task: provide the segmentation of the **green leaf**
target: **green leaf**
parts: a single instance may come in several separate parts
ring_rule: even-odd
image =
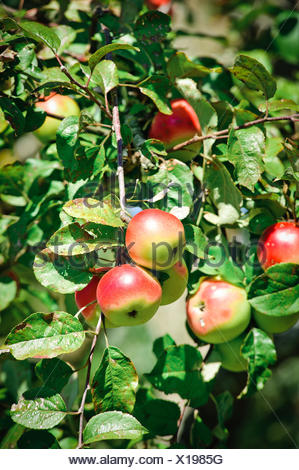
[[[136,390],[138,385],[138,378],[136,370],[130,359],[126,356],[116,347],[107,347],[104,352],[101,363],[95,374],[91,388],[93,401],[96,412],[117,411],[121,411],[125,413],[131,413],[134,407]]]
[[[54,435],[47,431],[39,430],[31,430],[33,431],[28,431],[19,439],[18,444],[18,449],[61,449]]]
[[[137,85],[141,93],[142,93],[150,98],[161,112],[168,115],[173,114],[169,104],[169,101],[166,96],[170,86],[169,80],[165,76],[157,75],[152,75]]]
[[[129,44],[121,43],[112,43],[114,44],[109,44],[104,46],[99,49],[93,54],[90,57],[88,62],[91,69],[93,71],[96,66],[106,55],[111,53],[114,51],[122,49],[131,50],[133,50],[139,52],[139,49]]]
[[[250,286],[249,293],[248,295],[250,304],[259,312],[273,316],[277,316],[280,317],[295,314],[299,312],[299,266],[294,264],[282,263],[271,267],[263,274],[255,279]]]
[[[0,277],[0,311],[6,309],[8,306],[14,299],[16,295],[17,291],[17,284],[15,280],[14,281],[10,276]]]
[[[57,131],[56,142],[58,154],[63,164],[67,168],[73,168],[74,164],[75,157],[75,153],[78,145],[79,125],[79,118],[75,116],[70,116],[62,120]]]
[[[63,206],[63,210],[70,216],[76,218],[85,220],[89,222],[93,222],[99,224],[107,225],[115,227],[120,227],[124,225],[118,215],[119,210],[112,207],[112,204],[107,201],[101,201],[91,198],[79,198],[68,202]]]
[[[269,112],[275,112],[283,110],[292,110],[298,113],[299,109],[299,104],[295,103],[293,100],[287,99],[283,99],[279,100],[273,100],[268,102],[268,109],[265,102],[259,105],[259,110],[262,112],[266,112],[267,108]]]
[[[13,328],[6,339],[5,344],[16,359],[21,360],[32,357],[40,358],[43,357],[51,358],[61,354],[68,353],[79,349],[85,339],[85,335],[81,323],[71,315],[64,312],[54,312],[52,313],[35,313],[26,318],[22,323]]]
[[[43,383],[47,388],[51,388],[57,392],[60,392],[68,382],[70,377],[74,373],[71,367],[63,361],[54,357],[53,359],[43,359],[37,363],[35,367],[35,371],[37,376]]]
[[[267,100],[272,97],[275,93],[276,89],[276,82],[270,74],[262,64],[255,59],[251,57],[243,55],[240,55],[236,58],[234,66],[230,68],[230,70],[234,76],[243,82],[251,89],[259,91],[262,91],[264,95]]]
[[[19,424],[14,424],[6,433],[2,441],[1,442],[0,449],[13,449],[17,447],[17,443],[19,439],[25,431],[25,427]]]
[[[200,258],[204,257],[204,251],[207,245],[208,241],[206,237],[200,228],[194,225],[188,224],[184,226],[185,231],[186,243],[185,250],[191,253],[197,257]]]
[[[223,70],[219,68],[217,69],[210,69],[201,64],[197,64],[189,59],[184,52],[177,52],[172,56],[171,56],[167,64],[167,72],[169,77],[171,81],[175,81],[177,78],[196,77],[200,78],[204,77],[213,71],[214,72]]]
[[[212,444],[213,438],[212,433],[209,427],[203,422],[202,418],[198,415],[195,418],[192,428],[191,432],[191,436],[193,448],[202,448],[202,446],[207,447],[208,447]]]
[[[92,75],[93,82],[95,82],[102,90],[106,94],[114,88],[118,86],[119,81],[118,76],[118,72],[117,67],[113,61],[109,60],[104,60],[97,64],[94,69]]]
[[[119,411],[107,411],[91,418],[85,427],[83,435],[84,439],[84,444],[89,444],[98,441],[116,439],[139,439],[148,432],[137,420],[137,419],[130,415]]]
[[[249,396],[258,391],[262,390],[266,381],[270,378],[271,372],[267,366],[272,365],[276,362],[276,352],[274,344],[271,338],[263,331],[256,328],[253,328],[248,334],[245,339],[241,351],[242,356],[248,361],[248,379],[245,387],[238,398]]]
[[[55,255],[47,248],[38,253],[35,258],[33,267],[36,278],[42,285],[56,292],[59,292],[64,294],[73,293],[84,288],[93,276],[84,270],[89,267],[86,258],[82,256],[63,257],[59,257]]]
[[[214,402],[216,407],[218,419],[218,425],[214,428],[213,433],[220,441],[225,441],[228,436],[228,431],[225,425],[226,421],[231,418],[233,405],[234,400],[233,397],[229,391],[226,391],[214,397]]]
[[[21,21],[18,26],[21,27],[27,37],[31,38],[39,42],[42,42],[49,47],[52,51],[57,53],[60,46],[60,41],[54,30],[42,24],[36,22],[30,21]]]
[[[229,159],[233,164],[235,166],[238,183],[252,190],[259,179],[264,168],[262,158],[262,156],[265,152],[265,138],[263,132],[257,127],[253,126],[252,128],[237,130],[231,130],[228,141],[228,151]]]
[[[159,358],[159,357],[164,351],[167,347],[171,346],[175,346],[176,344],[172,337],[168,334],[167,334],[162,337],[156,339],[153,344],[153,351],[156,357]]]
[[[242,200],[242,195],[235,185],[226,167],[220,162],[214,159],[212,163],[208,164],[206,168],[204,181],[205,185],[209,192],[209,195],[212,201],[218,209],[218,216],[214,217],[213,223],[216,223],[220,225],[227,224],[234,224],[239,219],[240,213],[240,207]],[[208,220],[208,217],[204,217]]]
[[[170,346],[159,356],[156,364],[151,373],[145,375],[151,384],[159,390],[167,394],[173,393],[177,393],[183,398],[190,400],[190,406],[194,407],[198,407],[204,404],[208,399],[208,389],[202,378],[200,368],[202,364],[202,357],[199,351],[195,348],[189,345],[182,345],[178,346]]]
[[[137,39],[143,43],[148,43],[160,42],[164,40],[170,30],[170,17],[158,11],[150,11],[140,16],[137,20],[134,26],[134,32]]]
[[[66,406],[61,396],[50,389],[32,389],[24,393],[24,394],[17,404],[12,405],[11,412],[11,417],[15,422],[28,428],[41,430],[53,428],[63,420],[67,413]]]
[[[177,431],[180,414],[180,407],[175,403],[167,400],[155,398],[150,391],[144,388],[138,389],[136,400],[136,404],[134,410],[134,415],[148,430],[153,436],[159,435],[160,436],[174,435]]]
[[[0,97],[0,107],[2,110],[4,114],[5,118],[10,124],[16,132],[19,135],[23,133],[25,126],[25,119],[21,111],[13,100],[5,97]]]

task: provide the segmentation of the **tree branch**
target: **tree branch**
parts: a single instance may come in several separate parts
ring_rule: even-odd
[[[227,138],[230,130],[229,128],[213,133],[202,136],[195,135],[194,137],[175,146],[168,151],[170,152],[180,150],[187,146],[210,138],[214,139]],[[244,124],[233,128],[234,130],[238,130],[248,128],[258,124],[261,124],[266,122],[281,121],[285,120],[293,122],[299,121],[299,114],[295,114],[291,115],[272,117],[266,117],[257,119],[253,121],[248,122]]]

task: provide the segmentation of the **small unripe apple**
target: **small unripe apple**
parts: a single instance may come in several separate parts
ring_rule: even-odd
[[[186,308],[188,324],[196,336],[209,343],[215,344],[229,341],[237,337],[245,330],[249,323],[250,319],[250,305],[248,301],[245,289],[241,288],[222,280],[214,278],[203,278],[196,293],[187,300]]]
[[[100,278],[111,268],[104,267],[96,268],[96,272],[92,279],[86,287],[79,291],[75,292],[75,299],[78,309],[81,309],[87,305],[91,302],[95,302],[87,307],[82,311],[82,315],[90,326],[95,327],[97,324],[101,311],[98,306],[96,293],[98,285]]]
[[[255,321],[259,327],[268,333],[275,334],[284,332],[291,328],[296,324],[299,319],[299,311],[298,313],[285,316],[275,316],[261,313],[255,310],[253,313]]]
[[[185,235],[183,223],[176,216],[158,209],[146,209],[134,216],[128,224],[126,235],[126,246],[129,254],[133,261],[138,264],[154,270],[167,270],[181,259],[185,244]]]
[[[52,93],[43,101],[37,102],[36,106],[47,112],[64,118],[70,116],[79,116],[80,112],[80,109],[78,105],[71,97],[54,93]],[[40,128],[34,131],[34,133],[42,142],[46,143],[52,140],[56,140],[56,133],[61,122],[61,120],[53,118],[54,117],[47,116],[44,122]]]
[[[9,122],[8,124],[8,121],[3,118],[0,117],[0,133],[4,132],[8,126]]]
[[[149,9],[154,10],[158,10],[162,12],[167,14],[170,13],[171,9],[171,0],[146,0],[146,4]]]
[[[296,222],[279,222],[268,227],[263,233],[259,241],[258,246],[257,253],[259,261],[264,269],[266,269],[278,263],[292,263],[299,264],[299,226],[294,223]]]
[[[188,272],[186,264],[183,259],[169,269],[165,271],[161,271],[162,275],[165,273],[169,276],[166,280],[160,279],[160,276],[157,277],[160,282],[162,287],[162,294],[161,305],[167,305],[174,302],[182,296],[186,288],[188,280]]]
[[[13,153],[11,149],[5,148],[7,149],[4,149],[0,150],[0,167],[2,167],[6,165],[11,164],[18,160],[16,156]]]
[[[156,312],[161,302],[162,290],[160,285],[156,278],[147,271],[140,267],[125,264],[112,269],[103,276],[98,285],[97,290],[97,300],[101,310],[107,319],[115,326],[132,326],[142,324],[151,319]]]
[[[149,138],[157,139],[163,142],[167,151],[177,145],[192,138],[196,135],[201,135],[201,127],[196,113],[192,106],[184,99],[176,99],[171,101],[172,114],[168,115],[158,112],[154,118],[149,133]],[[172,158],[176,158],[183,161],[190,161],[196,156],[201,146],[201,142],[196,142],[181,150],[176,151],[169,154]]]
[[[245,371],[247,368],[247,362],[245,358],[241,354],[241,349],[244,339],[244,334],[228,342],[219,344],[216,346],[216,350],[220,355],[222,363],[222,367],[228,371],[237,372]]]

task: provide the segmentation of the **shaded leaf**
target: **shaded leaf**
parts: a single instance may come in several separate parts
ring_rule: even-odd
[[[169,105],[169,101],[166,96],[170,86],[169,80],[165,77],[160,75],[152,75],[137,85],[140,91],[145,95],[152,99],[155,104],[160,111],[164,114],[171,115],[172,111]]]
[[[42,24],[36,22],[30,21],[21,21],[18,26],[25,32],[25,36],[29,37],[39,42],[41,41],[50,48],[53,52],[57,52],[60,46],[60,41],[56,33],[50,28]]]
[[[266,99],[270,98],[275,94],[276,88],[276,82],[264,66],[259,62],[255,59],[251,57],[243,55],[240,55],[236,58],[234,66],[230,68],[230,70],[236,78],[242,81],[250,88],[258,91],[262,91]]]
[[[215,69],[210,69],[201,64],[197,64],[189,59],[184,52],[177,52],[172,56],[171,56],[167,64],[167,72],[170,79],[174,81],[178,78],[193,77],[197,77],[201,78],[204,77],[213,71],[221,71],[221,68]]]
[[[35,371],[37,376],[43,383],[47,388],[50,388],[58,392],[60,392],[68,382],[70,377],[74,373],[71,367],[63,361],[57,358],[51,359],[43,359],[37,363],[35,367]]]
[[[113,43],[104,46],[99,49],[94,53],[91,55],[88,61],[88,62],[91,69],[92,71],[96,66],[106,55],[111,53],[114,51],[122,49],[127,49],[134,50],[138,52],[139,50],[138,48],[133,46],[129,44],[121,43]]]

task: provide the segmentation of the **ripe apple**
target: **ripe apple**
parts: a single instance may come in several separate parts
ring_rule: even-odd
[[[165,273],[169,276],[166,280],[160,279],[160,276],[158,274],[158,279],[161,284],[162,288],[162,294],[161,305],[167,305],[174,302],[182,296],[186,288],[188,280],[188,272],[186,264],[183,259],[169,269],[159,273]]]
[[[259,261],[265,270],[271,266],[280,263],[292,263],[299,264],[299,226],[294,223],[296,222],[279,222],[268,227],[263,233],[259,241],[258,246],[257,253]]]
[[[13,153],[11,149],[5,148],[7,149],[4,149],[0,150],[0,167],[2,167],[6,165],[11,164],[18,160],[16,156]]]
[[[159,209],[146,209],[134,216],[128,224],[126,235],[126,246],[129,254],[134,262],[141,265],[154,270],[167,270],[181,259],[185,244],[185,238],[184,227],[180,220],[175,216]]]
[[[63,95],[58,94],[53,92],[47,97],[42,101],[36,103],[36,106],[49,113],[59,116],[63,117],[74,116],[79,116],[80,112],[80,109],[78,105],[71,97]],[[40,128],[34,131],[34,133],[42,142],[46,143],[51,140],[55,140],[57,131],[61,121],[52,117],[47,116],[44,122]]]
[[[166,14],[170,13],[171,9],[171,0],[146,0],[147,7],[152,10],[158,10]]]
[[[241,349],[244,339],[244,334],[228,342],[219,344],[216,346],[216,350],[220,355],[222,363],[222,367],[228,371],[237,372],[245,371],[247,368],[247,362],[241,354]]]
[[[201,282],[197,292],[188,299],[186,305],[187,319],[190,327],[196,336],[207,342],[216,344],[229,341],[237,337],[245,330],[249,323],[250,319],[250,305],[248,301],[245,289],[239,287],[217,278],[204,278]]]
[[[184,99],[176,99],[171,101],[172,114],[168,115],[158,112],[154,118],[149,133],[149,138],[157,139],[163,142],[167,150],[171,149],[174,146],[190,139],[196,135],[201,135],[201,127],[196,113],[192,106]],[[186,147],[187,148],[170,153],[171,158],[176,158],[183,161],[190,161],[196,156],[201,146],[201,142],[197,142]]]
[[[296,324],[299,319],[299,311],[298,313],[285,316],[275,316],[262,313],[258,312],[259,311],[254,311],[253,313],[255,321],[259,327],[268,333],[274,334],[279,333],[286,331],[291,328]]]
[[[115,326],[132,326],[142,324],[151,319],[156,312],[161,302],[162,290],[160,285],[156,278],[147,271],[140,267],[125,264],[112,269],[103,276],[98,285],[97,290],[97,300],[101,310],[107,319]]]

